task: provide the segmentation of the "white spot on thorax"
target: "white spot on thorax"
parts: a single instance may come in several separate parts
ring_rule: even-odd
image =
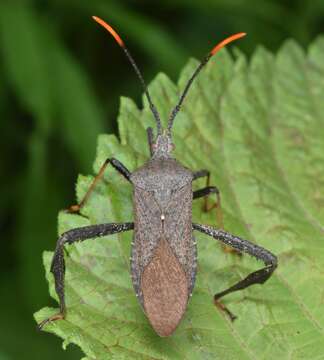
[[[165,215],[163,214],[161,214],[161,220],[164,221],[165,219]]]

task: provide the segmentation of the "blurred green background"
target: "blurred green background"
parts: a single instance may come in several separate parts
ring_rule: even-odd
[[[1,311],[0,332],[0,359],[81,359],[81,352],[75,347],[69,346],[66,352],[61,349],[61,340],[49,334],[37,332],[32,313],[44,306],[55,305],[48,295],[41,255],[43,250],[53,249],[56,241],[56,223],[58,210],[74,203],[74,184],[78,174],[91,174],[95,154],[97,134],[104,132],[116,132],[116,119],[121,95],[132,97],[140,104],[142,90],[127,60],[112,38],[89,17],[94,14],[103,17],[118,30],[136,59],[148,83],[158,71],[166,72],[174,82],[189,56],[200,58],[217,42],[227,35],[244,30],[249,36],[237,44],[249,56],[259,43],[273,51],[277,50],[286,38],[294,38],[305,47],[324,29],[324,0],[305,1],[271,0],[177,0],[153,1],[70,0],[28,1],[0,0],[0,111],[1,115],[0,210],[1,237],[0,268],[0,307]]]

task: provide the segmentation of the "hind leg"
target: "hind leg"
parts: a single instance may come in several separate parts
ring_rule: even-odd
[[[72,244],[78,241],[83,241],[87,239],[95,238],[118,233],[134,229],[134,223],[110,223],[106,224],[92,225],[70,230],[62,234],[62,236],[58,239],[51,266],[51,272],[53,273],[55,282],[55,289],[59,299],[60,308],[60,312],[41,322],[37,327],[40,329],[49,322],[61,319],[63,319],[65,315],[65,300],[64,285],[65,265],[63,249],[65,244]]]
[[[219,300],[221,298],[226,295],[235,291],[242,290],[254,284],[262,284],[270,278],[277,266],[277,257],[267,250],[246,240],[233,235],[227,232],[205,225],[193,224],[193,230],[199,231],[220,241],[224,244],[233,248],[237,251],[248,254],[264,262],[265,266],[259,270],[251,273],[246,277],[227,289],[214,295],[214,302],[216,306],[227,313],[232,321],[236,318]]]

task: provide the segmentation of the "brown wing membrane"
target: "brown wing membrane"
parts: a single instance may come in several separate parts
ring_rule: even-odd
[[[142,275],[141,284],[142,294],[143,292],[144,308],[145,312],[152,326],[159,336],[168,336],[173,333],[180,321],[186,309],[188,298],[188,284],[186,275],[181,265],[173,253],[167,241],[162,237],[150,263],[145,268]]]

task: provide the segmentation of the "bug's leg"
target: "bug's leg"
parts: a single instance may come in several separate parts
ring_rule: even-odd
[[[153,136],[153,129],[150,127],[148,127],[146,131],[147,131],[147,135],[149,147],[151,157],[153,154],[153,145],[154,141]]]
[[[221,219],[222,222],[221,202],[220,193],[217,187],[216,186],[210,187],[210,171],[205,169],[203,169],[193,173],[193,180],[200,179],[198,178],[206,177],[206,189],[209,188],[213,188],[215,189],[208,192],[208,190],[205,191],[207,192],[196,197],[205,197],[204,206],[204,211],[209,211],[213,209],[214,208],[218,209],[217,212],[221,214],[216,216]],[[208,195],[212,193],[216,193],[216,203],[212,205],[208,205]],[[221,226],[219,227],[223,228],[222,223],[218,225]]]
[[[202,170],[197,171],[193,173],[193,180],[195,180],[202,177],[207,177],[207,184],[209,183],[210,173],[210,171],[206,169],[202,169]]]
[[[217,306],[228,314],[233,321],[236,318],[224,305],[219,302],[219,299],[232,292],[244,289],[254,284],[262,284],[270,278],[277,266],[277,257],[269,251],[244,239],[240,238],[222,230],[216,229],[207,225],[193,224],[193,230],[199,231],[216,239],[242,253],[246,253],[264,262],[265,266],[261,269],[251,273],[242,280],[225,290],[214,295],[214,301]]]
[[[203,177],[206,177],[206,187],[196,191],[194,191],[193,195],[193,199],[203,197],[205,198],[204,205],[204,211],[209,211],[215,208],[216,210],[216,223],[220,229],[224,229],[223,216],[221,205],[221,197],[219,189],[215,186],[210,186],[210,172],[205,169],[198,171],[193,174],[194,175],[193,180]],[[240,254],[240,253],[228,246],[224,245],[222,247],[224,252],[236,254]],[[208,203],[208,196],[211,194],[216,194],[216,202],[210,206]]]
[[[200,179],[198,178],[206,177],[206,186],[207,188],[210,184],[210,171],[206,169],[202,169],[202,170],[197,171],[193,173],[193,180]]]
[[[202,198],[200,197],[205,197],[205,207],[206,211],[210,211],[211,209],[216,208],[216,215],[217,223],[218,227],[222,229],[224,228],[223,221],[223,216],[221,208],[221,200],[220,193],[217,187],[215,186],[207,186],[204,188],[200,189],[193,192],[193,199]],[[216,194],[216,203],[212,205],[208,208],[207,199],[207,197],[211,194]]]
[[[134,223],[110,223],[106,224],[92,225],[70,230],[62,234],[60,238],[58,239],[51,266],[51,272],[53,273],[55,282],[55,289],[59,299],[60,309],[59,313],[41,322],[37,327],[40,329],[49,322],[60,319],[63,319],[65,315],[65,307],[64,284],[65,265],[63,248],[65,244],[71,244],[77,241],[82,241],[88,239],[114,234],[134,229]]]
[[[89,197],[91,193],[95,187],[97,183],[103,176],[105,170],[108,165],[109,164],[110,164],[122,175],[123,175],[126,180],[130,181],[130,178],[131,174],[127,168],[120,162],[117,159],[113,158],[108,158],[101,167],[98,174],[97,174],[95,178],[91,184],[88,190],[79,204],[73,205],[68,208],[67,211],[72,213],[77,212],[79,212],[82,207],[85,203]]]
[[[207,200],[207,196],[214,193],[216,194],[217,202],[213,205],[206,211],[208,211],[214,208],[216,208],[216,216],[217,224],[220,229],[224,229],[223,219],[223,215],[221,207],[221,202],[220,193],[217,187],[213,186],[207,186],[207,187],[197,190],[193,192],[193,199],[195,199],[203,197]],[[223,251],[227,253],[231,253],[239,255],[241,255],[239,252],[228,246],[224,245],[222,245]]]

